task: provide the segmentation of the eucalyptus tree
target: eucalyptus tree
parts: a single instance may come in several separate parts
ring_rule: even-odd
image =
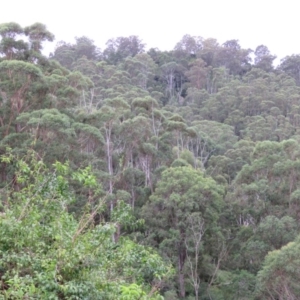
[[[125,121],[121,125],[122,129],[122,133],[126,147],[126,149],[124,152],[123,167],[134,167],[140,169],[144,174],[144,183],[146,187],[152,187],[152,175],[151,177],[153,155],[155,155],[155,150],[154,145],[152,145],[154,153],[148,153],[147,146],[151,148],[150,138],[152,137],[151,130],[151,126],[150,119],[142,115],[138,115]]]
[[[260,46],[257,46],[254,52],[255,56],[254,61],[255,68],[256,67],[260,68],[267,72],[273,71],[274,69],[273,63],[276,58],[276,56],[272,55],[271,54],[267,46],[263,45],[258,45]]]
[[[299,188],[298,184],[299,174],[299,150],[298,143],[294,140],[285,140],[279,143],[277,142],[264,141],[257,144],[251,157],[251,162],[243,167],[237,176],[233,185],[235,189],[233,198],[239,203],[240,210],[239,223],[257,224],[260,219],[269,215],[274,215],[280,217],[284,215],[289,215],[295,218],[299,212],[299,208],[297,202],[296,192]]]
[[[185,72],[185,74],[188,79],[191,86],[192,87],[199,89],[199,90],[206,87],[207,79],[207,75],[208,71],[206,67],[206,63],[201,59],[197,59],[189,64],[191,65],[191,66],[189,70]]]
[[[188,128],[194,131],[195,134],[189,140],[188,146],[189,150],[193,152],[195,157],[200,159],[203,169],[205,165],[206,166],[209,160],[212,155],[224,154],[228,150],[236,143],[237,139],[236,135],[234,133],[233,127],[226,124],[221,124],[217,122],[213,121],[204,120],[202,121],[196,121],[192,122],[192,126]]]
[[[2,23],[0,26],[0,34],[1,38],[0,45],[0,51],[2,59],[9,59],[7,60],[16,59],[24,59],[25,52],[28,50],[28,45],[22,38],[17,40],[16,39],[20,37],[24,34],[24,29],[18,24],[14,22],[9,22],[11,23]]]
[[[178,293],[181,298],[185,297],[186,293],[186,288],[185,279],[187,275],[186,267],[187,259],[196,249],[197,258],[200,256],[199,249],[196,244],[200,242],[198,238],[192,239],[191,233],[196,225],[196,220],[200,220],[206,230],[203,240],[204,243],[208,242],[210,235],[216,234],[219,215],[223,204],[222,198],[223,190],[210,178],[204,177],[202,173],[188,166],[182,167],[172,167],[167,169],[162,173],[162,177],[149,201],[144,208],[144,217],[148,226],[147,231],[149,235],[147,238],[157,245],[163,255],[170,258],[177,267],[178,285]],[[191,269],[198,271],[193,278],[196,279],[199,274],[201,256],[198,261],[194,261]],[[196,219],[190,220],[191,216],[195,216]]]
[[[257,299],[277,299],[281,300],[290,299],[299,299],[300,293],[298,282],[300,274],[299,273],[299,245],[299,237],[294,241],[289,243],[280,249],[269,252],[265,259],[262,269],[257,273],[256,294]]]
[[[126,114],[130,107],[123,98],[116,98],[112,99],[108,99],[101,109],[95,113],[97,117],[99,123],[98,127],[103,136],[104,140],[104,145],[108,177],[108,191],[111,196],[113,193],[113,188],[114,180],[113,176],[117,174],[114,170],[113,156],[114,151],[122,151],[117,147],[122,147],[122,145],[118,145],[116,137],[116,130],[118,130],[121,122],[122,117]],[[113,211],[115,203],[111,200],[110,207],[111,211]]]
[[[54,35],[50,32],[49,32],[44,24],[40,23],[35,23],[35,24],[25,27],[24,30],[25,35],[29,37],[30,48],[32,51],[40,53],[42,49],[42,42],[47,41],[48,41],[52,42],[54,39]]]
[[[73,120],[67,115],[62,113],[58,110],[53,108],[54,109],[47,109],[35,110],[31,112],[24,112],[16,119],[24,132],[28,132],[29,135],[27,143],[32,145],[40,156],[44,158],[47,163],[51,162],[52,163],[56,160],[64,161],[70,159],[72,145],[76,144],[73,139],[75,135],[75,131],[72,126]]]
[[[202,47],[198,53],[197,52],[197,57],[202,59],[206,64],[207,66],[218,67],[220,66],[219,55],[221,48],[217,40],[212,38],[207,38],[209,39],[204,39],[202,42]]]
[[[2,129],[3,127],[2,138],[11,132],[13,126],[15,126],[15,132],[20,132],[20,126],[15,121],[16,117],[21,113],[29,109],[40,107],[42,103],[38,96],[45,80],[42,72],[38,67],[28,62],[13,60],[5,60],[0,63],[0,85],[2,102],[1,108],[3,112],[1,119]]]
[[[239,76],[243,75],[248,71],[250,70],[251,66],[250,61],[251,63],[251,59],[250,55],[253,51],[250,49],[242,49],[240,45],[238,40],[229,40],[222,44],[222,46],[219,55],[222,66],[224,66],[229,70],[230,74],[235,75],[239,75]]]
[[[188,128],[186,122],[180,115],[175,113],[168,117],[166,121],[167,131],[171,132],[173,136],[173,144],[176,148],[177,156],[178,159],[179,157],[180,151],[181,151],[185,148],[184,141],[184,134],[188,132],[187,129]]]
[[[126,58],[123,64],[123,68],[129,73],[131,79],[131,83],[145,90],[147,90],[149,83],[149,81],[153,80],[156,69],[156,66],[153,60],[149,55],[144,53],[139,53],[141,54],[138,54],[134,57],[130,57],[130,56]]]
[[[293,55],[284,57],[281,61],[281,62],[277,69],[284,72],[293,78],[298,86],[299,86],[300,82],[300,56],[299,54],[295,54]]]
[[[83,57],[85,57],[89,60],[96,61],[100,60],[101,54],[101,52],[99,48],[95,45],[93,40],[85,36],[80,36],[82,37],[75,37],[75,39],[76,43],[72,46],[75,48],[75,53],[77,60]]]
[[[73,44],[67,43],[63,41],[59,41],[56,45],[54,52],[50,54],[50,59],[56,60],[63,66],[71,70],[76,66],[78,60],[84,57],[90,61],[96,62],[100,60],[101,52],[99,48],[95,45],[93,40],[85,36],[75,37],[75,43]]]
[[[289,216],[285,216],[281,218],[277,218],[276,216],[270,215],[261,220],[261,221],[257,227],[255,232],[241,247],[240,252],[243,258],[244,262],[244,268],[248,269],[250,272],[255,273],[261,269],[263,262],[265,258],[268,253],[274,250],[278,250],[282,247],[291,242],[296,238],[298,229],[297,223],[295,219]]]
[[[133,36],[125,37],[116,37],[118,38],[108,40],[106,44],[107,47],[104,49],[103,54],[103,58],[108,62],[112,64],[117,64],[123,60],[128,57],[133,57],[138,54],[144,52],[145,45],[142,41],[138,36],[132,35]]]
[[[187,58],[195,58],[198,53],[202,48],[202,46],[203,38],[199,36],[192,36],[188,34],[187,34],[182,37],[182,38],[175,46],[174,48],[175,52],[179,52],[182,55],[187,56]]]
[[[251,141],[243,139],[232,145],[232,148],[227,150],[223,155],[212,155],[208,162],[207,173],[214,178],[216,178],[221,175],[227,180],[229,184],[234,180],[237,174],[241,170],[244,165],[251,163],[251,156],[253,151],[255,147],[255,143]]]

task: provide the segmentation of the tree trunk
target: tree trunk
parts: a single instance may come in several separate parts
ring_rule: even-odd
[[[111,128],[109,125],[109,127],[105,129],[106,133],[106,148],[107,162],[107,166],[109,177],[109,194],[111,195],[113,191],[113,178],[112,180],[113,172],[112,157],[112,153],[111,134]],[[113,201],[111,201],[110,206],[110,210],[113,211],[114,205]]]
[[[185,260],[186,256],[185,249],[180,247],[182,249],[179,249],[178,262],[178,276],[179,290],[179,294],[180,298],[185,298],[185,282],[184,267]]]
[[[185,291],[184,278],[184,274],[180,272],[179,275],[179,294],[180,298],[184,298],[185,296]]]

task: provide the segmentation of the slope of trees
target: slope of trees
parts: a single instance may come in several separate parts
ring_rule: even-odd
[[[0,295],[7,299],[196,299],[209,300],[237,299],[300,299],[298,263],[300,204],[300,98],[299,55],[286,56],[276,68],[273,63],[276,57],[264,44],[254,49],[243,49],[237,39],[220,44],[213,38],[185,35],[171,51],[146,50],[144,42],[137,36],[111,38],[102,51],[87,36],[77,37],[73,45],[60,41],[49,58],[43,55],[43,42],[55,40],[44,24],[38,23],[24,28],[13,22],[0,25],[0,190],[1,194],[0,215]]]

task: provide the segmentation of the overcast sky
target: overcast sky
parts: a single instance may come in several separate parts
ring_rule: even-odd
[[[221,43],[231,39],[238,39],[242,47],[254,49],[259,45],[263,44],[267,46],[271,52],[281,58],[285,56],[300,53],[299,30],[299,9],[296,0],[275,1],[263,0],[254,0],[250,1],[240,0],[144,0],[53,0],[49,1],[37,0],[16,0],[12,1],[1,1],[1,23],[13,21],[25,26],[38,22],[44,23],[55,36],[57,41],[61,40],[73,42],[75,37],[84,35],[94,40],[96,45],[103,49],[107,40],[111,38],[121,36],[138,35],[149,48],[156,47],[162,50],[171,50],[184,34],[197,35],[205,38],[214,37]],[[48,51],[54,48],[55,43],[46,47]]]

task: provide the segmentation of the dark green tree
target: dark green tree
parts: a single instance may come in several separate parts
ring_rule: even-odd
[[[196,225],[193,221],[199,220],[206,229],[204,243],[208,241],[213,234],[218,234],[217,224],[220,212],[223,204],[222,199],[222,189],[210,178],[205,178],[202,173],[190,167],[181,167],[169,168],[162,173],[162,177],[148,203],[144,208],[144,216],[148,225],[149,238],[153,240],[164,255],[170,258],[177,267],[178,285],[178,293],[181,298],[184,298],[186,294],[186,279],[187,273],[186,269],[187,257],[190,257],[189,247],[193,246],[191,250],[193,252],[196,240],[190,240],[192,237],[191,233]],[[201,267],[199,263],[194,262],[198,265],[192,267],[198,271]],[[196,219],[189,220],[194,215]]]

